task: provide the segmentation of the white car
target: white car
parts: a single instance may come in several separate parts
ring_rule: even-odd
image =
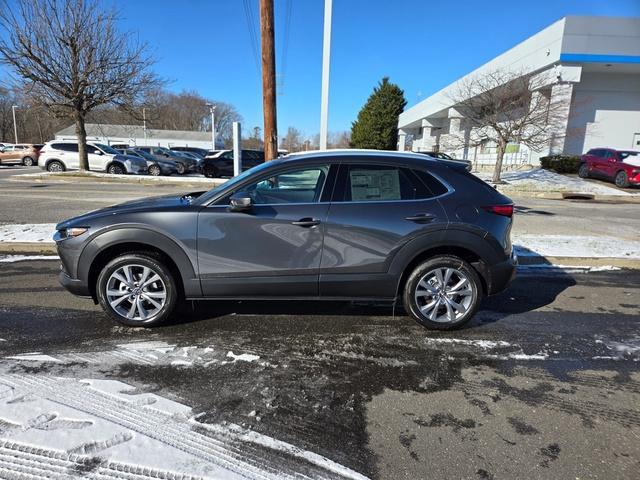
[[[145,174],[147,170],[147,165],[144,159],[121,154],[110,146],[92,142],[87,144],[89,169],[93,171],[100,171],[115,174]],[[38,164],[42,169],[52,172],[57,172],[79,169],[79,162],[78,143],[70,141],[52,141],[45,144],[40,153]]]

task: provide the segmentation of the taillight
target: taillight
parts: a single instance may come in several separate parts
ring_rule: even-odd
[[[495,214],[508,217],[512,217],[514,210],[514,205],[494,205],[490,206],[481,207],[486,211]]]

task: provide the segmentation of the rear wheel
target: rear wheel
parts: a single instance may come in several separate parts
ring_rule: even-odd
[[[125,169],[120,165],[118,164],[112,164],[108,167],[107,171],[109,174],[113,174],[122,175],[126,173]]]
[[[64,163],[63,165],[61,161],[53,160],[47,164],[47,171],[52,172],[61,172],[65,171]]]
[[[579,168],[578,175],[582,178],[588,178],[589,176],[589,171],[588,166],[586,163],[582,163]]]
[[[178,289],[176,281],[171,272],[163,263],[150,255],[139,253],[121,255],[110,262],[103,268],[98,277],[96,290],[99,303],[107,314],[113,319],[120,323],[130,326],[143,326],[148,327],[157,325],[168,319],[174,310],[177,302],[178,294]]]
[[[615,179],[615,185],[621,188],[625,188],[629,187],[628,174],[624,171],[620,171],[616,174]]]
[[[186,173],[186,168],[184,164],[179,162],[176,163],[177,173],[181,175],[182,175]]]
[[[479,307],[482,296],[482,284],[477,272],[465,261],[455,256],[443,255],[429,259],[416,267],[407,280],[403,297],[403,302],[406,310],[418,323],[427,328],[437,330],[449,330],[461,327],[471,319]]]
[[[160,176],[162,172],[159,166],[154,164],[155,165],[151,165],[148,169],[148,173],[153,176]]]
[[[33,158],[29,156],[25,156],[24,158],[23,156],[22,163],[23,165],[29,167],[33,166],[35,163],[34,159]]]

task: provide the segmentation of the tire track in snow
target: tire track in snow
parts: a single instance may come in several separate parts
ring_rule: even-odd
[[[198,428],[193,421],[189,422],[185,412],[169,414],[144,398],[133,395],[131,399],[93,387],[90,383],[69,379],[11,374],[0,377],[0,383],[12,388],[14,396],[31,396],[45,399],[58,404],[93,416],[119,426],[127,431],[153,439],[167,446],[180,451],[206,464],[210,464],[241,478],[264,480],[293,478],[300,479],[309,478],[320,479],[349,478],[361,480],[365,477],[323,457],[256,433],[248,433],[238,427],[232,427]],[[84,445],[66,453],[70,454],[105,449],[131,438],[119,437],[104,444]],[[289,457],[296,457],[293,463]],[[274,463],[274,458],[281,459]]]

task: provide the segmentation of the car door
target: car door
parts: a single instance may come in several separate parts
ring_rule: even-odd
[[[78,144],[74,143],[62,143],[52,145],[52,147],[58,150],[59,159],[63,161],[65,168],[75,170],[79,169],[79,161]]]
[[[386,295],[393,289],[392,278],[387,274],[392,257],[400,248],[412,239],[425,234],[442,235],[448,224],[447,217],[437,198],[449,191],[447,187],[426,171],[406,168],[390,164],[369,164],[354,163],[341,165],[325,228],[325,237],[320,272],[320,295],[328,297],[357,297],[380,298]]]
[[[109,158],[103,152],[93,145],[87,144],[87,152],[89,165],[89,169],[93,171],[105,171],[105,160]]]
[[[209,297],[278,296],[283,297],[318,296],[318,275],[321,258],[325,222],[329,206],[328,200],[337,168],[322,164],[279,169],[239,186],[236,190],[214,204],[204,207],[199,214],[197,243],[199,272],[203,294]],[[244,212],[229,211],[229,197],[235,193],[252,198],[252,207]]]
[[[603,149],[595,149],[591,155],[592,159],[592,168],[591,172],[597,176],[602,177],[607,177],[607,159],[605,158],[607,154],[607,150]]]

